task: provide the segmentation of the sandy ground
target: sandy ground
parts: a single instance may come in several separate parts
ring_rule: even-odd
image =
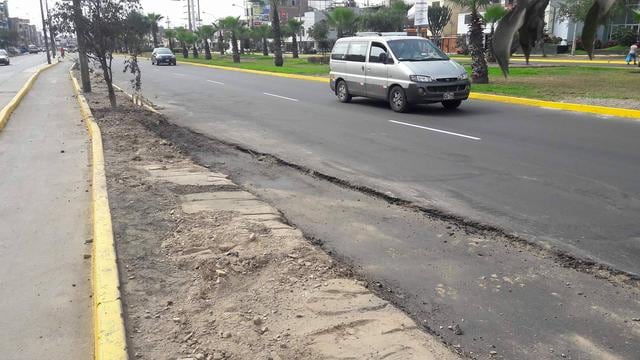
[[[434,338],[418,329],[414,321],[351,277],[351,272],[304,238],[300,231],[288,225],[277,210],[231,182],[226,176],[197,165],[169,142],[158,137],[143,126],[139,121],[160,121],[160,116],[133,107],[120,95],[120,108],[112,111],[104,100],[104,87],[96,81],[93,93],[88,98],[103,133],[109,190],[123,290],[130,354],[137,359],[451,359],[458,357]]]

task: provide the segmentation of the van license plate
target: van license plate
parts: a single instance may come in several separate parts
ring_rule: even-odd
[[[454,99],[454,93],[452,92],[445,92],[443,95],[443,100],[450,100]]]

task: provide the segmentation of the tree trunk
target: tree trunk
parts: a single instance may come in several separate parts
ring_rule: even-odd
[[[283,67],[283,57],[281,45],[282,40],[281,35],[281,31],[279,17],[279,12],[278,7],[276,1],[272,1],[273,13],[273,18],[272,25],[274,40],[274,62],[275,66],[279,67]]]
[[[181,44],[183,56],[184,58],[188,58],[189,56],[189,54],[187,46],[185,42],[181,41]]]
[[[155,48],[156,47],[157,49],[158,45],[157,30],[155,27],[152,31],[153,43]]]
[[[108,89],[108,95],[111,107],[113,108],[117,107],[117,102],[115,93],[112,81],[112,78],[107,65],[106,60],[100,60],[103,71],[103,76]]]
[[[169,46],[171,51],[173,52],[174,47],[174,43],[172,38],[170,38],[169,41]]]
[[[495,54],[493,50],[494,27],[494,26],[492,22],[490,34],[488,40],[487,52],[486,57],[487,57],[487,61],[491,63],[495,63],[496,61]]]
[[[231,35],[233,59],[234,64],[235,63],[240,63],[240,56],[238,50],[238,45],[236,37],[236,32],[234,31],[232,31]]]
[[[472,60],[472,73],[471,75],[473,83],[484,84],[489,82],[488,75],[488,70],[483,43],[483,38],[484,36],[482,22],[477,10],[472,12],[471,16],[472,16],[470,28],[470,42],[469,47]]]
[[[221,30],[218,36],[218,50],[221,56],[224,56],[224,44],[223,46],[224,41],[223,34]]]
[[[262,51],[264,56],[268,56],[269,55],[268,48],[268,41],[266,37],[263,37],[262,40]]]
[[[205,53],[205,59],[210,60],[212,59],[212,56],[210,50],[210,46],[208,40],[209,39],[205,39],[205,43],[204,47]]]
[[[242,39],[240,39],[240,54],[243,55],[245,54],[245,47],[244,40]]]
[[[192,51],[193,49],[193,56],[194,58],[198,58],[199,57],[198,50],[195,42],[193,45]]]
[[[292,39],[292,46],[293,58],[298,59],[299,57],[298,47],[297,36],[296,34],[293,34]]]

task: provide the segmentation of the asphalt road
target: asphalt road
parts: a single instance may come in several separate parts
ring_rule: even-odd
[[[38,68],[46,63],[46,55],[42,54],[28,54],[10,58],[10,66],[0,65],[0,108],[4,107],[9,102],[28,79]]]
[[[485,223],[496,225],[512,233],[604,262],[626,271],[640,274],[640,228],[637,223],[640,218],[640,122],[629,120],[479,101],[467,101],[458,111],[447,112],[438,105],[423,106],[408,114],[398,114],[390,111],[384,102],[356,98],[350,105],[337,102],[327,84],[184,65],[173,67],[153,67],[145,62],[142,66],[144,93],[178,124],[208,135],[242,144],[353,182],[367,185],[391,194]],[[114,74],[118,84],[128,87],[128,76],[120,71],[118,61]]]

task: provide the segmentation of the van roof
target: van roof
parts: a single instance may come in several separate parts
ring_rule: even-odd
[[[357,36],[341,38],[337,40],[337,42],[350,41],[386,41],[397,40],[418,39],[429,40],[424,38],[416,36],[400,36],[396,35],[392,36],[373,36]]]

